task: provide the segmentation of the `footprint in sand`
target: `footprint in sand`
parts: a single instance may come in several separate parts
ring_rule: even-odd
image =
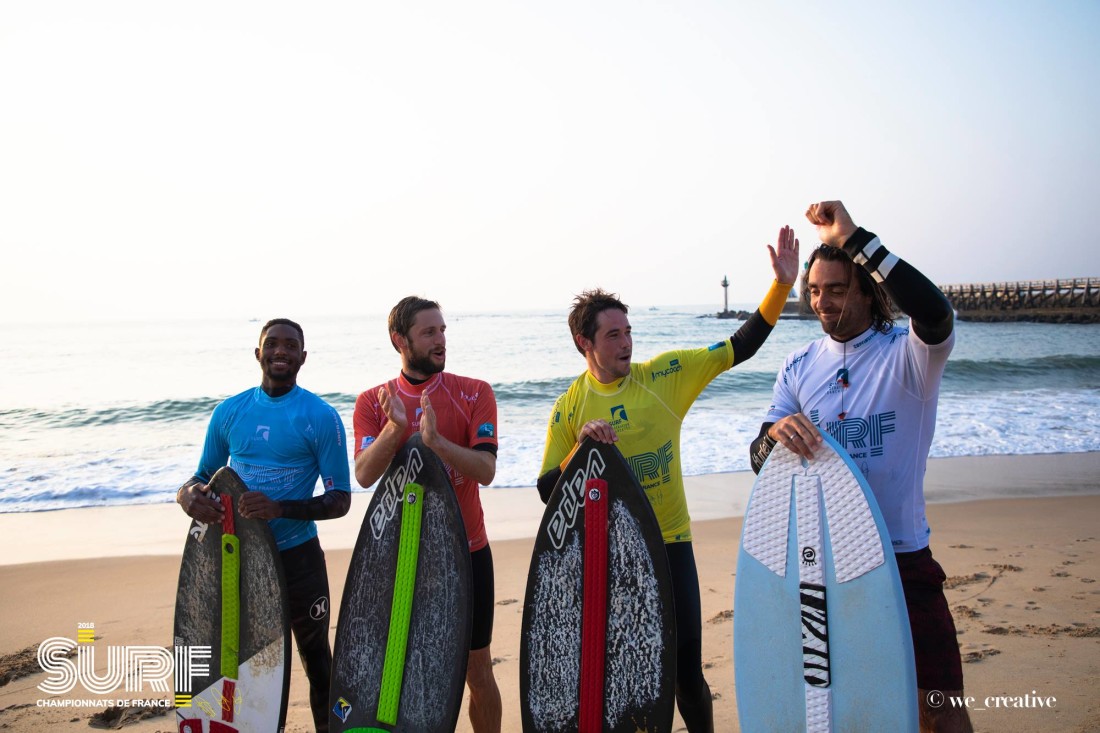
[[[973,546],[968,545],[964,544],[959,544],[955,545],[950,545],[949,547],[953,549],[971,549]]]
[[[949,577],[945,580],[943,585],[944,589],[951,589],[961,587],[989,579],[989,574],[982,572],[978,572],[962,576],[953,576]]]
[[[518,603],[518,600],[514,598],[509,598],[497,602],[497,606],[498,605],[504,606],[513,604]]]
[[[733,618],[734,612],[733,610],[723,610],[708,620],[708,623],[715,624],[727,621]]]
[[[34,645],[10,654],[0,656],[0,686],[5,685],[9,682],[42,671],[37,659],[38,645]],[[64,657],[71,658],[76,655],[76,649],[72,648]]]
[[[961,618],[970,619],[979,617],[983,614],[976,610],[964,605],[958,605],[952,609],[953,612],[956,618]]]
[[[88,725],[93,728],[99,728],[118,729],[124,726],[136,723],[143,720],[167,714],[167,709],[135,708],[112,706],[90,717]]]
[[[1088,578],[1082,578],[1080,579],[1082,583],[1094,583],[1095,581],[1094,579]]]
[[[962,661],[965,663],[974,663],[979,662],[989,657],[1001,654],[1000,650],[993,647],[987,647],[980,649],[975,649],[971,651],[964,651],[962,655]]]
[[[1090,625],[1076,622],[1071,626],[1052,625],[1040,626],[1029,624],[1022,628],[1015,626],[986,626],[982,632],[993,635],[1004,635],[1052,637],[1067,636],[1077,638],[1091,638],[1100,637],[1100,627]]]
[[[1025,610],[1032,611],[1040,610],[1042,608],[1037,605],[1035,601],[1029,600],[1026,605]]]
[[[1057,577],[1061,578],[1070,577],[1069,573],[1062,571],[1051,570],[1052,577]]]
[[[1042,592],[1047,590],[1047,587],[1037,586],[1032,588],[1032,591],[1037,592]]]

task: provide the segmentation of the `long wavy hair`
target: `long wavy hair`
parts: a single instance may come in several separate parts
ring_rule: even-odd
[[[855,278],[862,294],[871,298],[871,308],[872,328],[881,333],[886,333],[895,325],[894,304],[882,286],[874,280],[868,271],[854,262],[842,249],[825,244],[821,244],[812,251],[807,261],[801,287],[801,298],[804,310],[811,312],[808,274],[814,263],[819,260],[843,263],[848,270],[850,283]]]

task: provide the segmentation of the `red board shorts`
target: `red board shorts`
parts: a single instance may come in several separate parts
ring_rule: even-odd
[[[956,628],[942,588],[946,575],[928,547],[915,552],[895,554],[905,598],[913,637],[918,688],[924,690],[953,691],[963,689],[963,677]]]

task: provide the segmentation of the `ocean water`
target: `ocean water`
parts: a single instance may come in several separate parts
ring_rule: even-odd
[[[195,468],[210,412],[220,400],[259,383],[260,371],[253,357],[261,322],[232,320],[2,325],[8,350],[0,392],[0,512],[173,501],[175,489]],[[1078,452],[1100,450],[1100,326],[958,323],[956,344],[943,381],[933,456]],[[585,367],[572,344],[563,311],[510,313],[448,313],[448,371],[484,379],[493,385],[498,403],[500,445],[495,489],[533,488],[540,465],[547,420],[553,401]],[[782,320],[756,357],[717,378],[697,401],[683,426],[683,464],[686,475],[748,470],[748,443],[757,435],[777,371],[786,353],[821,335],[815,321]],[[395,375],[400,361],[387,338],[384,315],[303,318],[308,356],[298,384],[325,397],[340,413],[349,432],[356,394]],[[667,349],[709,345],[728,336],[741,322],[704,317],[711,309],[700,307],[632,308],[635,359],[643,360]]]

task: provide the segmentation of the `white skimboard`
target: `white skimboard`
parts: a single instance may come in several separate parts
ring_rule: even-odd
[[[890,539],[870,487],[845,451],[824,432],[824,443],[809,463],[778,444],[757,477],[745,516],[736,578],[734,628],[735,683],[741,730],[757,731],[918,731],[916,674],[908,615]]]

